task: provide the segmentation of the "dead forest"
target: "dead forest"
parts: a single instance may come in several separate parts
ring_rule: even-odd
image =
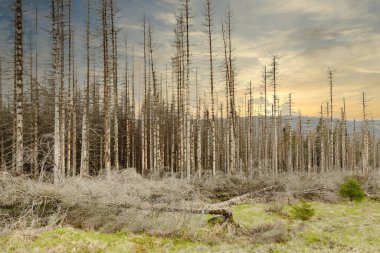
[[[51,0],[48,32],[40,28],[38,3],[32,13],[35,22],[25,22],[23,0],[15,0],[11,7],[14,12],[14,52],[7,56],[0,56],[0,170],[5,173],[57,184],[66,178],[75,177],[110,176],[113,171],[133,168],[144,177],[161,178],[173,176],[185,180],[211,178],[217,175],[243,175],[250,178],[300,172],[318,174],[334,172],[352,172],[364,174],[380,171],[380,140],[375,133],[368,108],[367,91],[358,91],[362,101],[337,101],[334,97],[334,70],[328,67],[324,87],[331,95],[321,102],[318,125],[313,125],[309,119],[294,111],[291,90],[286,98],[278,96],[279,74],[283,63],[278,55],[268,56],[268,64],[261,69],[262,80],[248,80],[243,84],[237,84],[237,59],[234,55],[233,10],[227,5],[223,21],[215,20],[213,0],[204,0],[204,8],[202,24],[193,24],[191,0],[179,0],[175,26],[171,37],[172,53],[166,60],[158,57],[154,34],[154,26],[146,15],[141,17],[141,45],[130,45],[126,31],[118,29],[118,8],[116,0],[87,1],[86,25],[85,34],[76,35],[72,14],[72,0]],[[202,65],[193,63],[191,28],[202,32],[207,59]],[[361,103],[363,118],[355,120],[353,132],[347,128],[346,103]],[[44,32],[49,42],[50,59],[41,59],[38,47],[39,34]],[[78,66],[77,53],[81,49],[85,56],[85,66]],[[238,99],[237,89],[244,90],[244,99]],[[200,78],[208,85],[207,89],[200,88]],[[197,69],[207,69],[207,75],[200,75]],[[216,40],[224,47],[215,49]],[[289,109],[285,114],[282,108],[285,104]],[[253,98],[260,98],[261,103],[255,103]],[[135,51],[141,51],[142,55],[136,55]],[[218,76],[222,76],[224,81],[220,82]],[[217,93],[223,87],[224,93]]]

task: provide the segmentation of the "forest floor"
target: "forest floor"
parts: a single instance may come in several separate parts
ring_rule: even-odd
[[[126,170],[112,174],[109,178],[103,176],[83,178],[76,177],[63,179],[59,184],[53,184],[48,181],[42,182],[26,177],[15,177],[6,173],[0,174],[0,252],[167,252],[347,252],[362,252],[375,253],[380,251],[380,175],[376,173],[365,175],[337,172],[323,174],[303,173],[293,173],[252,178],[242,175],[219,175],[213,178],[207,177],[190,181],[172,177],[143,177],[133,170]],[[341,184],[354,177],[361,185],[366,195],[366,200],[362,202],[349,202],[338,194]],[[295,207],[303,201],[310,204],[315,213],[309,220],[299,220],[300,216],[294,216]]]
[[[184,228],[180,233],[161,235],[151,235],[145,232],[140,233],[124,230],[114,233],[97,232],[93,230],[81,230],[69,226],[47,227],[10,231],[0,236],[0,246],[1,252],[366,252],[371,253],[380,252],[380,202],[367,200],[363,202],[353,202],[325,203],[314,201],[310,203],[316,212],[314,217],[307,221],[292,220],[289,215],[290,205],[283,205],[279,209],[276,202],[260,202],[236,205],[232,207],[235,222],[241,227],[247,229],[251,232],[238,234],[232,226],[217,222],[212,215],[193,215],[191,219],[196,225],[193,231],[184,231],[191,229],[191,225]]]

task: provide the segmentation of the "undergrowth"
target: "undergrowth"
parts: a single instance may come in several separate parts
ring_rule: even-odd
[[[335,203],[339,202],[338,190],[348,175],[340,173],[316,174],[295,173],[276,176],[264,176],[252,178],[242,175],[229,176],[221,174],[214,178],[202,179],[187,181],[176,178],[166,178],[158,180],[152,180],[144,178],[133,170],[125,170],[113,173],[109,179],[104,177],[84,178],[69,178],[56,185],[32,180],[27,178],[15,177],[5,174],[0,174],[0,230],[44,227],[49,226],[69,225],[79,229],[92,230],[107,232],[117,232],[126,229],[133,232],[164,236],[180,235],[190,238],[198,236],[198,232],[207,222],[206,215],[181,212],[181,209],[188,209],[207,208],[213,203],[217,203],[247,193],[253,193],[252,198],[258,202],[277,202],[281,201],[282,205],[295,203],[298,199],[315,200],[330,203]],[[365,190],[375,195],[380,181],[378,176],[373,175],[361,179]],[[281,207],[272,207],[274,211],[281,213]],[[232,228],[229,233],[234,233]]]

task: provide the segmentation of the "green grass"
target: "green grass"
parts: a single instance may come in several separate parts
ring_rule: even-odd
[[[267,206],[268,205],[264,204],[259,203],[261,204],[253,204],[255,205],[248,204],[244,204],[235,206],[232,208],[235,219],[235,221],[241,225],[249,227],[256,227],[264,225],[270,223],[274,223],[280,219],[281,219],[278,215],[264,211],[266,210]]]
[[[310,221],[299,221],[286,218],[273,213],[266,212],[268,204],[246,204],[233,207],[234,216],[237,223],[243,226],[254,228],[270,223],[274,224],[280,221],[285,224],[291,235],[288,241],[281,243],[266,242],[254,243],[249,236],[238,236],[226,235],[227,240],[223,239],[212,241],[202,241],[202,236],[192,239],[188,237],[163,237],[125,232],[110,234],[91,231],[83,231],[68,227],[41,230],[17,231],[7,235],[0,236],[0,246],[1,252],[369,252],[380,252],[380,202],[365,201],[363,202],[345,202],[337,204],[329,204],[314,202],[310,203],[317,213]],[[204,227],[199,229],[198,234],[207,234],[211,237],[216,228],[209,224],[205,223]],[[290,207],[285,207],[285,214]]]

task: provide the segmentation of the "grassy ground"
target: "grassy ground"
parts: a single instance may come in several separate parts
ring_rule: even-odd
[[[235,221],[243,227],[251,229],[251,234],[240,235],[232,232],[234,230],[218,225],[210,225],[205,222],[204,226],[190,236],[186,231],[174,237],[163,237],[123,232],[112,234],[101,233],[92,231],[83,231],[68,227],[61,228],[18,231],[0,237],[0,246],[1,252],[366,252],[371,253],[380,252],[380,202],[365,201],[361,203],[347,202],[336,204],[328,204],[315,202],[311,203],[317,214],[311,220],[303,222],[288,218],[289,207],[285,206],[282,210],[273,208],[274,203],[264,204],[246,204],[233,207]]]

